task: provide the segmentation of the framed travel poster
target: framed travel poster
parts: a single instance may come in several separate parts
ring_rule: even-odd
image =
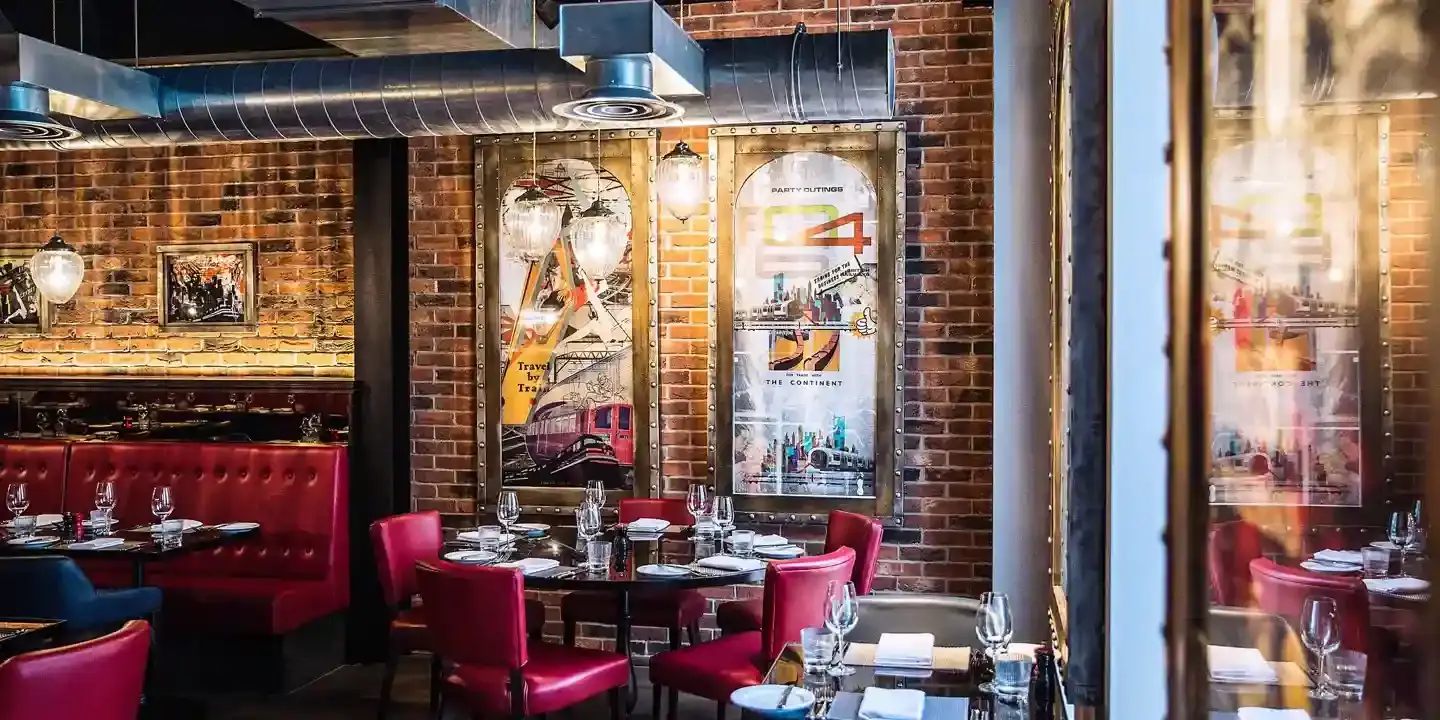
[[[599,480],[615,498],[658,488],[658,358],[653,347],[659,313],[652,298],[658,272],[650,175],[655,151],[654,131],[618,131],[490,137],[477,140],[477,231],[478,324],[480,460],[483,505],[492,502],[502,488],[521,489],[521,504],[567,511],[581,499],[587,482]],[[539,251],[509,236],[501,220],[522,195],[534,188],[560,208],[560,231],[553,242]],[[607,215],[615,233],[610,243],[578,229],[581,219],[599,212]]]
[[[903,342],[903,181],[903,129],[898,123],[870,123],[859,126],[772,126],[717,129],[714,134],[718,234],[711,280],[718,321],[715,329],[713,455],[719,493],[734,495],[738,509],[756,519],[806,514],[818,517],[831,508],[846,508],[893,520],[898,511],[903,429],[899,367]]]
[[[51,320],[52,307],[40,294],[30,274],[27,262],[35,253],[34,248],[2,248],[0,252],[0,332],[17,332],[40,333],[48,332]]]
[[[258,319],[258,280],[255,243],[243,243],[170,245],[158,247],[160,326],[167,328],[213,329],[255,326]]]

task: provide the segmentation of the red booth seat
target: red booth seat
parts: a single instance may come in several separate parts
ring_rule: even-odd
[[[283,634],[317,618],[345,608],[349,602],[348,475],[346,448],[225,443],[149,443],[76,443],[71,450],[65,493],[65,509],[84,512],[93,507],[94,485],[105,478],[116,483],[116,516],[123,528],[154,521],[149,508],[154,487],[171,486],[176,516],[211,523],[251,521],[261,523],[260,535],[208,551],[181,556],[148,566],[145,582],[163,589],[165,624],[238,633]],[[98,584],[129,585],[128,563],[89,563],[85,567]]]
[[[68,443],[60,441],[7,441],[0,444],[0,490],[15,482],[26,482],[30,504],[26,514],[34,515],[60,513],[62,508]]]

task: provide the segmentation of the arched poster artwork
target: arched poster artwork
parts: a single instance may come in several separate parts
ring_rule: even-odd
[[[894,520],[904,425],[900,407],[903,310],[898,290],[902,277],[903,215],[898,168],[903,168],[903,137],[892,122],[857,126],[774,126],[719,129],[715,138],[718,240],[713,251],[712,285],[718,313],[714,347],[715,415],[712,438],[717,487],[736,498],[737,508],[756,519],[787,513],[820,519],[829,508],[846,508]]]
[[[654,374],[647,340],[654,335],[654,314],[646,299],[655,269],[647,166],[654,141],[603,140],[598,158],[593,134],[579,134],[590,141],[541,137],[532,147],[530,141],[481,144],[480,181],[485,195],[499,198],[492,211],[482,202],[482,236],[488,240],[482,267],[482,366],[481,437],[485,439],[481,475],[487,499],[501,488],[523,488],[521,504],[574,504],[589,481],[599,480],[616,495],[632,495],[637,485],[651,486],[650,377]],[[519,252],[500,219],[519,196],[534,187],[561,208],[561,229],[554,242],[538,255]],[[603,270],[580,260],[579,238],[572,232],[577,218],[595,203],[611,213],[628,240]]]

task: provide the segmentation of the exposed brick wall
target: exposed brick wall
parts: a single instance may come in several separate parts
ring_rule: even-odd
[[[1426,194],[1420,180],[1415,153],[1438,107],[1434,101],[1400,101],[1390,105],[1390,160],[1388,167],[1390,201],[1389,214],[1391,277],[1391,346],[1394,423],[1393,470],[1394,486],[1387,489],[1387,496],[1398,503],[1417,499],[1423,492],[1426,423],[1428,419],[1428,361],[1425,338],[1430,304],[1431,266],[1430,215]]]
[[[843,12],[847,29],[890,27],[896,36],[900,112],[908,122],[907,301],[905,531],[885,545],[877,588],[975,595],[988,588],[991,574],[992,192],[991,18],[988,10],[967,8],[959,1],[906,2],[857,0]],[[474,511],[475,477],[473,154],[470,139],[412,140],[411,230],[413,482],[415,506],[443,511],[456,523],[466,522]],[[703,212],[683,224],[662,213],[660,247],[662,461],[667,493],[681,493],[691,481],[706,480],[707,356],[706,220]],[[685,5],[684,26],[697,38],[789,32],[798,21],[817,33],[835,29],[836,10],[827,0],[735,0]],[[662,150],[681,138],[705,153],[705,129],[665,130],[660,141]],[[665,635],[636,629],[636,643],[662,642]],[[821,530],[788,528],[791,537],[819,539]],[[611,636],[609,627],[582,629],[592,641]],[[718,600],[733,597],[734,589],[706,591]]]
[[[51,331],[45,334],[0,334],[0,373],[70,374],[353,375],[353,261],[351,227],[351,163],[349,142],[241,143],[237,144],[67,152],[32,150],[1,153],[0,211],[5,231],[0,247],[39,248],[56,229],[85,256],[87,276],[75,299],[56,308]],[[260,278],[259,325],[254,329],[206,331],[160,329],[156,247],[168,244],[257,241]]]

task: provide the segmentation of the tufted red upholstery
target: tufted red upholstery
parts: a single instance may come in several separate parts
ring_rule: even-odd
[[[417,570],[420,592],[431,631],[432,645],[444,659],[457,665],[447,681],[446,694],[461,697],[474,713],[506,715],[518,707],[521,715],[535,715],[563,709],[605,691],[625,687],[629,678],[628,659],[619,654],[526,641],[524,612],[523,579],[519,571],[487,567],[420,563]]]
[[[415,577],[415,566],[418,561],[436,562],[443,544],[442,525],[438,511],[421,511],[385,517],[372,523],[369,531],[377,563],[382,593],[387,605],[398,608],[418,592]]]
[[[1335,600],[1341,625],[1341,648],[1368,652],[1370,629],[1369,601],[1368,590],[1362,581],[1355,578],[1328,576],[1312,573],[1302,569],[1282,566],[1268,559],[1260,558],[1250,562],[1250,571],[1253,578],[1257,603],[1261,609],[1286,618],[1298,631],[1301,627],[1300,620],[1305,598],[1312,596],[1326,596]]]
[[[135,720],[139,709],[150,640],[149,625],[143,621],[131,621],[115,633],[80,643],[18,655],[0,663],[0,720],[34,720],[38,718],[101,720]]]
[[[117,498],[116,516],[123,528],[154,521],[149,508],[152,488],[169,484],[173,489],[177,517],[207,522],[254,521],[262,524],[258,536],[207,552],[186,555],[152,566],[146,577],[165,591],[166,625],[279,635],[349,605],[348,465],[345,448],[224,443],[78,443],[72,446],[66,484],[66,510],[85,512],[93,505],[94,484],[101,478],[115,481]],[[101,585],[113,579],[101,570],[93,579]]]
[[[1266,538],[1260,528],[1244,519],[1214,524],[1210,533],[1207,549],[1208,565],[1211,588],[1218,603],[1225,606],[1248,607],[1253,606],[1252,581],[1250,565],[1252,561],[1265,555]]]
[[[798,642],[802,628],[822,626],[824,619],[824,605],[830,586],[851,580],[856,553],[846,546],[833,552],[814,557],[771,562],[766,568],[763,629],[727,636],[715,641],[661,653],[651,658],[650,671],[652,682],[657,685],[722,702],[727,701],[733,690],[762,682],[765,672],[788,644]]]
[[[852,579],[858,593],[865,596],[871,592],[878,565],[878,557],[884,529],[880,522],[869,516],[838,510],[829,512],[825,546],[826,552],[832,552],[842,547],[848,547],[855,551],[856,557]],[[716,613],[716,623],[723,633],[730,634],[761,629],[763,605],[761,600],[738,600],[719,604]]]
[[[685,499],[624,498],[619,501],[618,510],[618,519],[620,523],[627,523],[644,518],[656,518],[668,521],[674,525],[687,526],[693,524],[693,518],[688,511]]]
[[[31,504],[26,513],[34,515],[62,512],[68,443],[55,441],[6,441],[0,444],[0,490],[14,482],[26,482]]]

